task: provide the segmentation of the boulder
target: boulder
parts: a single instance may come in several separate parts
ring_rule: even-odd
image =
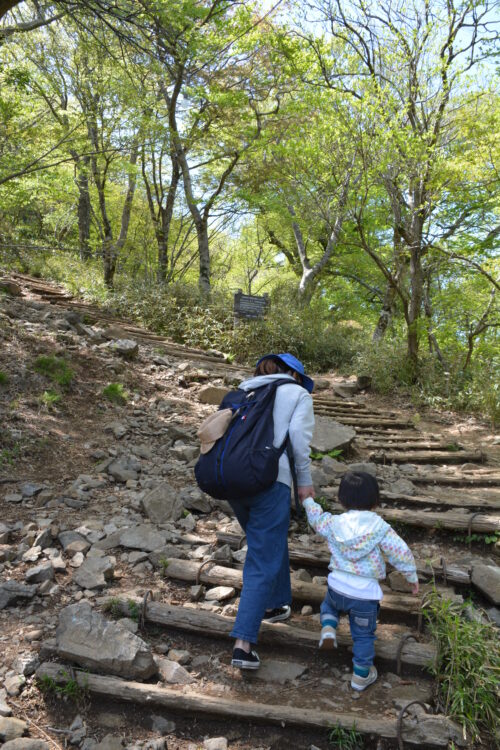
[[[114,570],[113,561],[108,557],[88,557],[73,575],[73,582],[85,589],[89,590],[102,588],[106,586],[107,582],[113,578]]]
[[[472,584],[484,594],[494,605],[500,605],[500,567],[491,565],[481,565],[473,565],[471,578]]]
[[[83,601],[64,608],[60,614],[56,635],[57,651],[60,657],[75,662],[82,667],[116,675],[129,679],[146,679],[156,673],[157,669],[150,648],[142,639],[116,624],[107,620],[100,614],[94,611],[88,602]]]
[[[377,468],[375,464],[370,462],[357,462],[355,463],[351,463],[346,466],[346,471],[353,472],[364,472],[376,477],[377,473]]]
[[[343,425],[328,417],[322,416],[317,416],[315,422],[314,434],[311,443],[311,447],[313,451],[324,453],[337,449],[344,449],[348,448],[356,436],[355,430],[349,426]]]
[[[19,738],[8,741],[2,745],[2,750],[50,750],[51,747],[48,742],[39,739],[18,737]]]
[[[146,494],[142,501],[143,508],[150,520],[154,523],[161,524],[176,521],[182,517],[184,509],[183,501],[181,499],[177,490],[172,487],[169,483],[164,482],[157,487]]]
[[[130,480],[136,480],[138,477],[138,471],[140,467],[140,463],[137,460],[133,461],[128,457],[121,457],[112,461],[107,467],[107,471],[116,481],[124,483]]]
[[[120,535],[120,545],[132,549],[137,549],[151,552],[159,549],[165,545],[167,534],[166,532],[161,532],[151,525],[146,524],[127,528]]]
[[[205,599],[209,601],[224,601],[232,598],[236,595],[236,591],[234,588],[226,586],[217,586],[207,591],[205,595]]]
[[[21,737],[28,730],[28,723],[22,720],[10,717],[0,717],[0,741],[7,742]]]
[[[413,496],[416,492],[416,488],[414,484],[408,479],[401,478],[394,482],[389,485],[389,491],[394,494],[403,495]]]
[[[0,583],[0,610],[1,610],[13,603],[20,598],[32,599],[35,594],[37,589],[36,585],[26,585],[14,580],[11,580]]]

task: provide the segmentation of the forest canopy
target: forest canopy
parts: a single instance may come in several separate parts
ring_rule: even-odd
[[[499,417],[499,365],[500,116],[498,74],[499,5],[475,0],[326,0],[261,2],[224,0],[98,0],[39,2],[0,2],[0,250],[2,263],[59,279],[190,344],[220,348],[241,361],[249,361],[264,348],[292,349],[314,367],[370,372],[382,390],[401,383],[429,401],[477,410]],[[232,328],[231,294],[240,288],[248,294],[271,294],[270,314],[265,322]]]

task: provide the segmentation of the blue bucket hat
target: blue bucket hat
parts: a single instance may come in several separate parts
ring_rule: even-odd
[[[304,366],[301,361],[291,354],[289,353],[283,353],[279,354],[268,354],[264,356],[255,364],[257,368],[261,362],[267,359],[272,359],[279,362],[287,367],[301,375],[303,385],[309,393],[312,393],[314,386],[314,382],[312,379],[305,375],[305,371]]]

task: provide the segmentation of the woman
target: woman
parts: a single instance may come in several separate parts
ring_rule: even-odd
[[[243,585],[239,608],[231,636],[236,637],[231,665],[244,669],[258,669],[261,664],[258,655],[251,647],[256,643],[261,622],[277,622],[290,618],[291,588],[288,549],[288,532],[291,498],[292,474],[288,457],[285,451],[280,457],[277,481],[268,489],[250,498],[230,501],[239,522],[246,534],[248,548],[243,573]],[[300,501],[314,494],[310,470],[310,446],[314,425],[312,394],[314,383],[305,373],[302,363],[290,353],[265,355],[257,363],[254,377],[242,382],[239,388],[248,391],[268,384],[277,379],[289,379],[289,383],[282,384],[277,388],[273,411],[275,447],[282,446],[288,433],[292,447]]]

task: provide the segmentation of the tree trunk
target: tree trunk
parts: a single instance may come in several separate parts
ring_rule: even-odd
[[[210,265],[210,257],[208,231],[208,222],[205,217],[200,221],[195,223],[198,241],[199,263],[199,287],[201,292],[205,294],[210,294],[210,282],[211,278]]]
[[[89,187],[88,173],[87,168],[89,161],[88,156],[84,160],[84,168],[78,169],[77,173],[76,182],[78,190],[78,222],[79,244],[79,252],[81,260],[87,260],[91,258],[90,237],[91,213],[91,205]]]
[[[380,315],[372,337],[372,341],[375,342],[382,340],[384,337],[392,319],[396,293],[392,284],[387,283],[385,294]]]

